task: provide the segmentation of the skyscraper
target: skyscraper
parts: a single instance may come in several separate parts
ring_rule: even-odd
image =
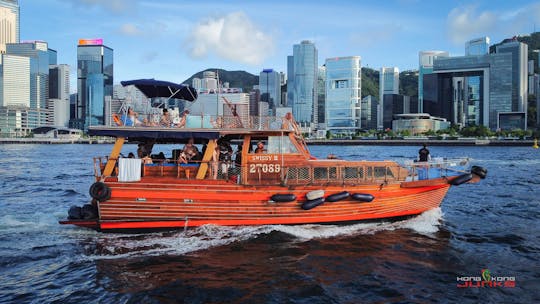
[[[39,109],[45,109],[47,104],[48,92],[49,65],[50,53],[47,43],[42,41],[29,41],[21,43],[10,43],[6,44],[6,50],[7,54],[28,57],[30,58],[30,108]]]
[[[19,43],[19,5],[17,0],[0,0],[0,53],[5,53],[7,43]]]
[[[354,135],[361,127],[361,60],[360,56],[351,56],[349,57],[339,57],[326,59],[326,104],[325,109],[327,130],[336,133]]]
[[[315,45],[311,42],[307,40],[293,46],[293,56],[288,56],[288,80],[287,89],[288,95],[287,99],[288,106],[292,107],[293,114],[296,120],[301,123],[312,123],[317,124],[318,120],[317,113],[317,97],[318,53]]]
[[[102,39],[81,39],[77,48],[77,58],[78,62],[77,69],[77,75],[78,79],[77,83],[78,93],[78,97],[76,109],[76,119],[70,123],[72,127],[87,130],[90,125],[104,125],[106,115],[110,114],[105,101],[106,96],[112,96],[113,92],[113,49],[103,45]]]
[[[418,89],[418,113],[424,113],[424,95],[423,97],[424,89],[424,75],[433,73],[433,62],[436,57],[449,57],[449,53],[446,51],[439,51],[433,50],[435,51],[423,51],[419,52],[419,66]]]
[[[512,66],[514,67],[512,71],[512,95],[511,112],[522,112],[527,113],[527,93],[528,79],[527,75],[528,69],[527,65],[528,61],[528,45],[515,40],[506,42],[496,47],[496,53],[511,53]]]
[[[396,67],[383,67],[380,69],[379,80],[379,103],[377,119],[377,128],[382,130],[383,126],[384,114],[385,109],[384,100],[384,95],[391,94],[399,94],[399,69]]]
[[[464,100],[465,105],[463,110],[465,117],[465,125],[480,125],[481,110],[484,106],[485,96],[482,95],[481,85],[484,81],[483,76],[470,76],[464,78],[465,93]],[[465,45],[465,56],[480,56],[488,54],[490,41],[489,37],[482,37],[468,41]]]
[[[259,80],[259,88],[261,95],[261,101],[268,103],[269,109],[275,112],[275,108],[282,106],[281,99],[281,77],[280,73],[275,71],[272,69],[265,69],[260,73]]]
[[[51,124],[64,127],[68,126],[70,115],[70,69],[69,65],[63,64],[58,65],[49,65],[49,96],[48,107],[52,112],[53,116],[51,120]]]

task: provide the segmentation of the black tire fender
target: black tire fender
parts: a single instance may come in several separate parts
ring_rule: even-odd
[[[111,190],[105,183],[101,182],[94,182],[96,183],[92,184],[89,190],[89,193],[91,197],[99,201],[104,201],[108,200],[111,196]]]

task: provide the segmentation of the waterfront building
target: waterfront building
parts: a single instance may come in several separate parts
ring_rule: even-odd
[[[477,121],[479,125],[483,125],[493,130],[500,129],[513,128],[519,123],[519,129],[526,129],[527,69],[526,59],[527,53],[527,45],[511,40],[496,47],[496,52],[490,54],[470,56],[440,57],[434,58],[431,74],[423,74],[423,105],[424,113],[428,113],[434,116],[445,118],[453,124],[463,125],[470,121]],[[465,88],[463,78],[479,75],[480,79],[477,95],[480,96],[479,109],[470,112],[467,120],[464,114],[466,105],[464,96]]]
[[[1,60],[0,65],[0,107],[7,107],[11,106],[20,107],[30,107],[30,97],[31,93],[30,76],[31,63],[29,57],[5,54],[1,54],[0,57]]]
[[[384,104],[383,113],[383,129],[391,129],[393,124],[391,123],[396,115],[403,114],[407,114],[417,112],[413,110],[417,107],[417,98],[398,94],[385,94],[384,99],[383,106]]]
[[[326,127],[332,134],[341,134],[354,135],[361,127],[361,60],[360,56],[352,56],[348,57],[339,57],[326,59],[326,91],[325,110]]]
[[[20,43],[10,43],[6,44],[6,53],[12,55],[22,56],[30,58],[30,107],[36,109],[38,108],[45,109],[47,104],[49,86],[48,82],[49,78],[49,61],[51,57],[51,54],[56,54],[57,51],[49,50],[46,42],[40,41],[27,41]]]
[[[17,0],[0,0],[0,53],[6,53],[6,43],[19,43],[20,35],[20,30],[19,5]]]
[[[75,128],[87,130],[90,125],[105,125],[105,96],[112,96],[113,92],[113,49],[104,45],[102,39],[81,39],[77,48],[77,75],[78,79],[77,83],[78,95],[76,110],[76,118],[70,122],[70,125]]]
[[[318,94],[317,98],[318,102],[318,107],[317,112],[319,128],[326,129],[326,113],[325,115],[326,107],[326,66],[325,65],[318,67]]]
[[[272,69],[264,69],[259,76],[259,88],[261,95],[261,101],[266,102],[270,111],[274,112],[276,107],[282,106],[281,99],[281,74],[277,72]]]
[[[187,104],[186,109],[190,111],[190,118],[187,123],[196,119],[191,117],[200,116],[198,122],[194,122],[195,124],[199,124],[203,123],[205,127],[210,127],[210,120],[216,118],[216,116],[224,116],[232,117],[232,112],[231,107],[236,110],[241,119],[243,124],[247,126],[249,122],[250,108],[250,95],[246,93],[232,93],[220,92],[219,94],[213,93],[206,93],[204,92],[199,94],[196,102]],[[265,110],[268,111],[268,108],[263,107],[259,101],[259,110],[264,112]],[[225,98],[230,103],[230,107],[225,101]]]
[[[424,76],[433,73],[433,63],[435,58],[440,57],[448,57],[449,53],[446,51],[441,51],[433,50],[431,51],[423,51],[419,52],[419,66],[418,89],[418,113],[424,112],[424,80]]]
[[[400,114],[394,115],[394,119],[392,122],[392,130],[396,132],[409,131],[411,136],[422,134],[430,130],[435,131],[447,129],[450,127],[450,123],[446,119],[432,116],[426,113],[410,113],[406,114]]]
[[[369,95],[362,98],[361,103],[361,129],[366,130],[374,130],[378,128],[377,120],[379,103],[375,96]]]
[[[66,64],[61,64],[59,65],[49,65],[49,98],[47,107],[51,112],[53,117],[49,118],[50,125],[67,127],[70,119],[70,67]]]
[[[464,84],[463,105],[461,108],[463,108],[461,121],[463,125],[480,125],[480,110],[484,107],[485,97],[482,93],[481,86],[483,79],[481,76],[469,76],[463,78]],[[475,39],[466,42],[465,47],[465,56],[482,56],[488,54],[489,54],[490,37],[483,37]]]
[[[378,129],[382,129],[384,124],[383,122],[384,120],[385,112],[384,114],[385,109],[384,100],[385,100],[384,96],[388,94],[399,94],[399,69],[396,67],[383,67],[380,69],[379,80],[379,91],[380,111],[378,111],[377,124]],[[392,113],[386,115],[392,116]]]
[[[287,105],[293,109],[293,114],[297,122],[304,126],[310,124],[318,124],[318,117],[317,113],[318,103],[317,95],[318,90],[317,86],[318,64],[318,52],[314,44],[310,41],[305,40],[300,43],[293,46],[293,55],[288,57],[288,62]]]

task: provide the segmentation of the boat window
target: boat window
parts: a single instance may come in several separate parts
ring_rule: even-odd
[[[292,180],[308,180],[309,178],[309,172],[308,168],[288,168],[287,173],[287,179]]]
[[[363,167],[345,167],[343,171],[343,178],[346,179],[358,179],[358,178],[362,179],[364,175],[364,172]]]
[[[337,176],[337,168],[335,167],[329,167],[331,168],[325,167],[316,167],[313,169],[314,179],[325,179],[323,180],[331,179],[335,179]]]
[[[394,175],[392,171],[391,168],[387,167],[386,169],[386,173],[387,177],[392,177],[393,179]]]
[[[377,178],[384,178],[386,175],[386,167],[374,167],[374,177]]]
[[[295,146],[290,140],[291,139],[287,136],[269,136],[268,138],[268,142],[267,153],[276,154],[285,153],[298,153],[298,152]]]

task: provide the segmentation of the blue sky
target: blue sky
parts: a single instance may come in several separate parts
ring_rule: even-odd
[[[43,40],[58,52],[58,62],[72,66],[72,91],[76,91],[76,55],[78,38],[103,38],[106,45],[114,50],[114,82],[142,78],[153,78],[181,83],[196,72],[209,68],[222,68],[228,70],[243,70],[257,75],[262,69],[269,68],[286,72],[287,55],[292,55],[292,46],[303,40],[313,40],[319,52],[319,65],[323,64],[326,58],[345,56],[362,56],[362,66],[377,69],[383,66],[396,66],[401,70],[418,69],[418,52],[422,50],[448,50],[451,56],[464,55],[464,41],[484,36],[490,37],[492,44],[515,35],[524,35],[540,30],[540,1],[503,1],[491,0],[469,1],[429,1],[405,0],[383,1],[283,1],[279,0],[259,1],[85,0],[20,0],[20,40]]]

